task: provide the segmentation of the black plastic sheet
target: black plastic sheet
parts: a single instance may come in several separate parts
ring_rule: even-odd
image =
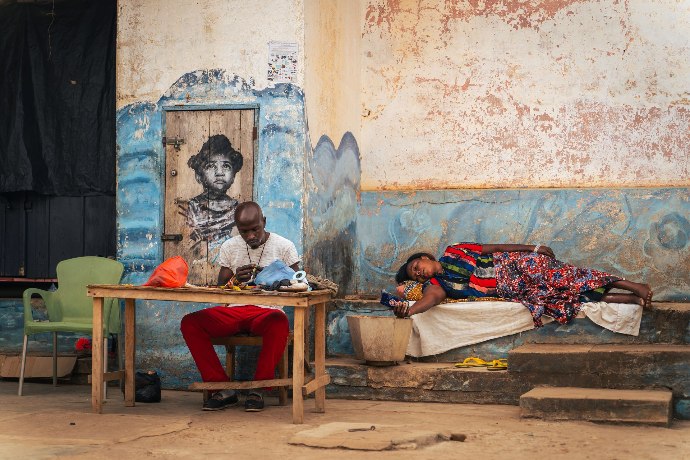
[[[0,6],[0,193],[24,191],[32,191],[47,195],[74,196],[113,194],[115,189],[115,66],[116,0],[59,0],[54,2],[3,2]]]

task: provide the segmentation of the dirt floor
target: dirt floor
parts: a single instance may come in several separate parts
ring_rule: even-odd
[[[133,408],[124,408],[117,389],[111,389],[103,414],[92,414],[90,404],[90,387],[65,385],[55,388],[45,383],[27,383],[24,397],[16,397],[17,381],[0,380],[0,458],[61,459],[139,458],[162,459],[230,458],[237,459],[322,459],[414,458],[453,459],[463,458],[498,459],[533,459],[537,457],[553,459],[690,459],[690,421],[675,421],[670,428],[635,426],[602,425],[585,422],[551,422],[520,418],[517,406],[472,405],[336,400],[327,400],[326,414],[313,413],[313,400],[306,401],[305,425],[291,424],[291,406],[271,406],[261,413],[246,413],[241,406],[218,412],[201,412],[201,395],[197,393],[166,391],[160,404],[139,404]],[[443,441],[420,447],[411,442],[403,443],[400,450],[374,451],[317,448],[289,444],[301,431],[330,426],[337,421],[355,426],[379,426],[378,436],[384,430],[395,431],[400,439],[412,439],[420,432],[456,433],[466,435],[465,442]],[[350,433],[366,440],[368,432]]]

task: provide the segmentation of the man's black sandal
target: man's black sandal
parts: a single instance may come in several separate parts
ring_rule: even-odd
[[[247,395],[247,399],[245,401],[245,412],[258,412],[264,410],[264,403],[263,396],[259,393],[255,392],[251,392]]]
[[[232,391],[218,391],[213,394],[203,405],[202,410],[207,411],[216,411],[225,409],[233,406],[238,404],[238,396],[236,392]]]

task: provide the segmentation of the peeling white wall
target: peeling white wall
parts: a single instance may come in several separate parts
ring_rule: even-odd
[[[302,88],[304,83],[304,0],[259,1],[231,0],[118,0],[117,60],[117,107],[144,100],[155,101],[181,76],[190,71],[201,69],[223,69],[229,74],[235,74],[253,83],[258,88],[268,87],[267,75],[270,41],[292,42],[299,45],[298,73],[293,83]]]
[[[556,1],[365,0],[363,35],[363,113],[361,143],[363,189],[431,189],[444,188],[680,186],[690,184],[690,1],[646,0],[611,2],[566,0]]]

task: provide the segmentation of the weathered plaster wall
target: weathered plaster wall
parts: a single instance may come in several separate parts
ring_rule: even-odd
[[[361,69],[361,32],[362,5],[361,1],[320,0],[305,0],[305,88],[309,88],[305,95],[313,151],[309,155],[306,180],[305,229],[305,266],[315,274],[329,278],[339,284],[341,296],[355,291],[359,263],[356,224],[361,172],[357,141],[360,125]]]
[[[117,107],[144,101],[154,102],[182,75],[196,69],[224,69],[230,75],[241,75],[252,87],[263,88],[268,86],[267,75],[268,45],[270,41],[294,42],[299,45],[299,69],[303,70],[304,48],[304,35],[303,0],[288,0],[264,2],[249,2],[242,0],[176,0],[172,2],[165,0],[118,0],[117,51]],[[304,76],[300,70],[293,83],[302,87]]]
[[[396,271],[409,255],[421,249],[440,255],[448,244],[464,241],[537,244],[546,244],[552,247],[558,259],[577,265],[608,271],[632,280],[641,280],[653,286],[656,300],[690,301],[690,295],[690,195],[686,189],[660,188],[656,189],[512,190],[450,190],[403,192],[362,192],[361,209],[357,224],[362,260],[359,274],[362,292],[374,293],[379,287],[390,286]]]
[[[307,111],[310,131],[317,134],[312,140],[313,146],[319,141],[318,135],[325,135],[335,140],[340,139],[348,131],[358,139],[360,126],[361,70],[361,41],[362,1],[322,0],[305,0],[305,88],[309,89],[306,98]]]
[[[339,284],[339,296],[355,293],[357,286],[357,274],[359,270],[359,238],[357,234],[357,221],[361,173],[358,147],[354,136],[348,132],[343,137],[337,149],[328,136],[322,136],[308,159],[306,183],[307,198],[305,206],[305,243],[304,264],[309,272],[329,279]]]
[[[577,0],[538,1],[364,0],[362,101],[364,108],[361,135],[358,139],[362,154],[362,186],[364,190],[529,187],[622,187],[687,186],[690,182],[690,90],[690,8],[686,2],[651,0],[606,2]]]
[[[162,114],[166,106],[202,107],[254,105],[260,107],[256,194],[269,219],[269,229],[294,240],[312,272],[335,279],[346,292],[372,293],[389,284],[397,265],[418,246],[437,252],[450,242],[465,240],[500,242],[538,242],[551,245],[562,260],[615,272],[652,283],[659,299],[687,300],[690,296],[687,255],[690,235],[688,189],[689,180],[687,95],[679,82],[687,81],[687,13],[680,4],[656,1],[633,5],[577,2],[519,3],[434,1],[420,2],[387,1],[335,2],[312,0],[253,4],[236,1],[166,2],[123,1],[119,3],[118,56],[118,258],[128,267],[125,282],[142,283],[163,256],[160,244],[164,155],[161,144]],[[198,377],[177,327],[183,315],[204,305],[141,303],[138,310],[139,366],[161,370],[166,386],[182,388]],[[299,42],[306,69],[300,72],[294,85],[266,86],[267,42],[273,40]],[[361,31],[360,69],[347,61],[358,45]],[[594,186],[602,189],[537,190],[549,186]],[[665,34],[647,34],[665,13]],[[529,190],[470,190],[488,187],[523,187]],[[360,11],[355,34],[350,29],[354,10]],[[641,5],[655,8],[642,15]]]

